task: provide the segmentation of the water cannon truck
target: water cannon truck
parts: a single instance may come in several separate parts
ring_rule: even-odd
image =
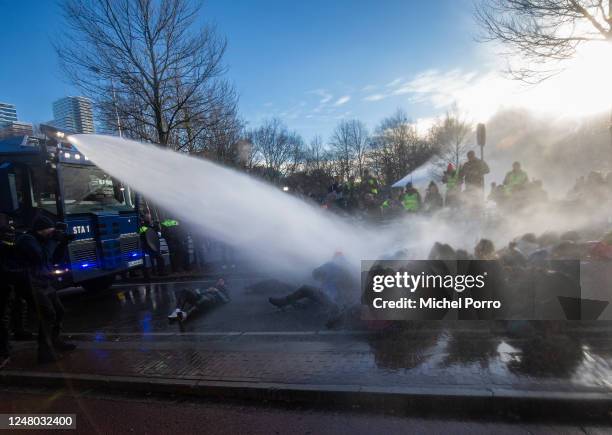
[[[138,228],[138,210],[136,196],[131,193],[129,188],[107,174],[66,140],[70,133],[50,126],[42,125],[40,136],[16,136],[0,140],[0,212],[12,218],[17,231],[26,231],[38,215],[44,215],[59,223],[65,223],[65,229],[74,239],[69,245],[63,262],[54,266],[53,273],[57,287],[82,286],[88,290],[100,290],[110,287],[116,275],[142,266],[144,260]]]

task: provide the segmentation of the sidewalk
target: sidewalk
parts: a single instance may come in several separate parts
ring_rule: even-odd
[[[126,334],[115,336],[80,334],[73,337],[80,346],[77,350],[64,356],[58,363],[40,366],[35,363],[36,351],[34,343],[16,343],[10,364],[0,374],[0,382],[18,385],[57,386],[66,384],[74,388],[110,388],[118,390],[171,393],[247,399],[350,404],[401,407],[437,403],[463,407],[506,407],[511,403],[527,406],[565,406],[604,412],[612,407],[612,341],[598,333],[587,342],[563,335],[548,337],[545,342],[535,342],[531,339],[504,340],[485,334],[457,336],[457,332],[437,331],[421,331],[415,335],[387,338],[369,334],[340,332],[261,333]]]

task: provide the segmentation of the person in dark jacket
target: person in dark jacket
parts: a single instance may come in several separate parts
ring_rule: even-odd
[[[443,207],[443,198],[439,191],[437,184],[433,181],[431,181],[427,189],[424,201],[424,209],[426,213],[433,213],[437,211]]]
[[[145,253],[149,256],[152,270],[155,270],[158,276],[163,276],[166,274],[165,269],[165,261],[159,249],[159,226],[153,223],[151,214],[147,211],[140,219],[140,223],[138,231],[140,235],[143,248]],[[143,267],[143,271],[145,279],[149,279],[150,277],[149,269],[147,267]]]
[[[184,289],[176,294],[177,300],[177,307],[168,317],[169,321],[184,321],[195,313],[201,311],[223,304],[230,302],[230,296],[225,284],[225,280],[221,277],[214,286],[203,289]]]
[[[465,183],[466,191],[475,190],[482,191],[484,188],[484,176],[490,172],[489,167],[485,161],[477,158],[474,151],[470,150],[467,154],[467,160],[460,169],[459,174],[460,180]]]
[[[279,308],[285,307],[289,305],[294,305],[301,301],[306,300],[312,301],[327,312],[328,320],[329,325],[335,323],[346,309],[350,307],[352,297],[358,293],[359,283],[354,278],[352,274],[347,260],[339,250],[331,260],[313,270],[312,275],[315,280],[319,281],[320,286],[304,285],[295,291],[283,297],[271,297],[268,299],[271,304]]]
[[[463,201],[470,207],[478,209],[483,205],[484,183],[484,176],[490,172],[489,167],[485,161],[477,158],[474,151],[470,150],[467,154],[467,162],[464,163],[459,172],[459,181],[464,183],[465,187],[463,194]]]
[[[9,332],[12,326],[15,341],[31,340],[34,336],[26,329],[27,317],[26,300],[28,297],[29,287],[19,264],[16,259],[15,247],[16,231],[7,215],[0,213],[0,340],[0,368],[7,362],[9,354]]]
[[[13,296],[13,288],[10,277],[11,271],[10,262],[13,255],[14,238],[8,235],[12,233],[7,216],[0,213],[0,310],[0,369],[8,362],[9,356],[9,326],[10,320],[9,309],[11,297]]]
[[[16,251],[19,262],[26,272],[39,320],[38,347],[38,360],[42,363],[57,361],[58,357],[57,351],[67,351],[74,350],[76,346],[63,340],[60,336],[61,324],[64,314],[64,308],[55,290],[52,286],[52,277],[53,265],[61,261],[70,238],[62,232],[56,230],[54,222],[46,216],[39,216],[34,220],[31,231],[19,237],[16,242]]]

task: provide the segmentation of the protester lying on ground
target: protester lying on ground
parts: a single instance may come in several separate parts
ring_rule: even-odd
[[[330,317],[336,316],[349,302],[352,294],[357,294],[359,286],[351,274],[347,260],[341,252],[336,252],[332,260],[313,270],[312,277],[320,283],[319,287],[308,285],[304,285],[295,291],[284,297],[270,297],[269,302],[273,305],[280,308],[297,303],[302,300],[310,300],[315,302],[321,306],[329,313]]]
[[[229,293],[225,285],[225,281],[221,278],[217,282],[214,287],[210,287],[206,289],[184,289],[177,293],[177,308],[167,317],[171,322],[176,320],[183,321],[198,311],[208,309],[218,305],[224,304],[230,301]]]

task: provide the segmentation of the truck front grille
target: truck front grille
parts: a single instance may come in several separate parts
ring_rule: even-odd
[[[131,261],[136,258],[140,257],[140,238],[138,234],[134,233],[130,234],[127,234],[120,237],[120,245],[121,253],[123,260],[127,261]]]
[[[89,267],[93,267],[98,265],[98,259],[96,251],[96,243],[92,240],[87,241],[72,242],[69,246],[69,253],[71,262],[73,266],[78,268]]]

